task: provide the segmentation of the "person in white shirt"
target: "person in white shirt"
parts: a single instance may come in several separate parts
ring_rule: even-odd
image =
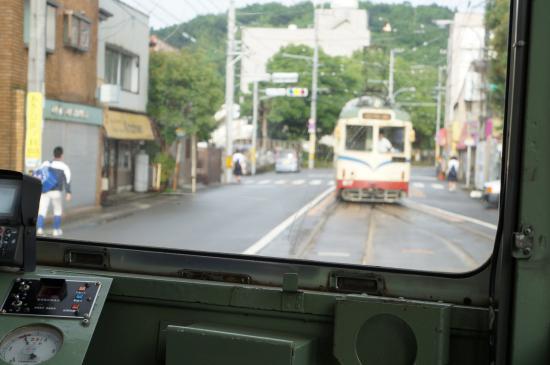
[[[50,161],[45,161],[39,169],[42,182],[42,192],[40,202],[37,224],[37,234],[40,235],[44,234],[44,223],[51,203],[53,207],[53,236],[62,236],[61,224],[63,209],[63,191],[66,191],[65,200],[70,201],[72,197],[71,192],[71,171],[65,162],[63,162],[63,148],[58,146],[53,150],[54,159]]]
[[[379,134],[379,138],[377,146],[379,154],[380,153],[388,153],[392,152],[393,148],[393,146],[391,142],[387,139],[382,131],[380,131]]]
[[[448,163],[447,174],[448,185],[449,191],[455,191],[456,189],[456,184],[458,179],[458,175],[459,169],[460,164],[456,156],[452,156],[449,161]]]
[[[237,182],[238,183],[242,182],[241,181],[241,177],[243,174],[243,170],[245,162],[245,157],[238,149],[237,152],[233,154],[232,162],[233,164],[233,175],[234,175]]]

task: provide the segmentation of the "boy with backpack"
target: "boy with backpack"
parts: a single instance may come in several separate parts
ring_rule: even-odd
[[[40,235],[44,234],[44,222],[47,215],[50,203],[52,204],[54,217],[53,222],[53,231],[52,235],[56,237],[62,235],[61,224],[63,209],[63,191],[66,190],[66,200],[71,201],[71,190],[70,186],[71,178],[71,173],[69,168],[63,160],[63,148],[58,146],[53,150],[54,160],[43,162],[39,169],[35,171],[34,175],[42,181],[42,190],[37,225],[37,234]]]
[[[458,178],[459,162],[456,156],[452,156],[450,160],[449,159],[448,167],[447,178],[449,185],[449,191],[455,191],[456,189],[456,185]]]

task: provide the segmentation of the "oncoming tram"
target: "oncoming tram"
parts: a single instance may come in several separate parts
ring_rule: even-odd
[[[349,101],[342,110],[334,132],[335,138],[335,154],[336,182],[338,195],[341,200],[359,202],[394,202],[408,195],[410,175],[411,145],[414,140],[414,133],[409,115],[405,112],[385,105],[382,99],[366,96]]]

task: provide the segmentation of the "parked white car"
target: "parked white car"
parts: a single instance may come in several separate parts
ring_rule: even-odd
[[[280,150],[277,154],[275,161],[275,170],[277,173],[282,172],[300,172],[300,164],[299,157],[297,152],[293,150]]]

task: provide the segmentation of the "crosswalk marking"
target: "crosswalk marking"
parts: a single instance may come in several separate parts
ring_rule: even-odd
[[[274,180],[270,179],[243,179],[242,184],[245,185],[253,185],[272,186],[274,185],[279,186],[286,185],[301,186],[305,185],[314,186],[334,186],[336,182],[332,179],[294,179],[296,180],[288,179],[278,179]]]
[[[413,187],[420,188],[424,188],[425,186],[425,184],[420,182],[414,182],[413,185]]]
[[[434,189],[439,190],[443,190],[444,188],[445,187],[441,184],[434,183],[430,185],[432,186],[431,187]]]

